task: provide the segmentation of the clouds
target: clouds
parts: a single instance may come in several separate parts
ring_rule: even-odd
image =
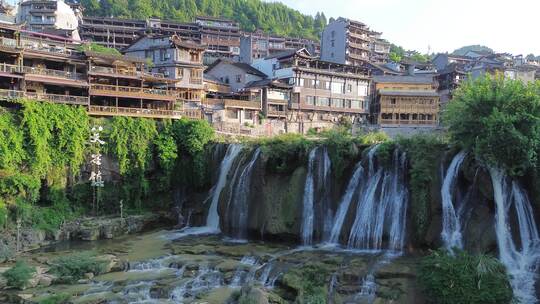
[[[536,0],[441,0],[437,1],[423,0],[282,0],[280,1],[306,14],[314,14],[318,11],[324,11],[327,17],[335,17],[342,16],[361,21],[369,25],[372,29],[383,32],[383,37],[406,48],[427,52],[429,45],[434,52],[452,51],[462,46],[472,44],[482,44],[490,47],[497,51],[505,51],[517,54],[523,54],[534,53],[540,56],[540,24],[538,20],[540,16],[540,1]]]

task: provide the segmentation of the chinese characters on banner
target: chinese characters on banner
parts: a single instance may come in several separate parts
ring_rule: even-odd
[[[104,182],[102,176],[101,168],[102,162],[101,146],[106,143],[100,138],[100,134],[103,130],[103,127],[99,126],[94,126],[91,130],[90,139],[90,143],[92,146],[91,163],[91,171],[89,179],[93,188],[94,186],[93,197],[93,205],[96,215],[99,208],[97,200],[96,193],[98,189],[104,187]]]

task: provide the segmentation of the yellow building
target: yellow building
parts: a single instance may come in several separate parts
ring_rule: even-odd
[[[414,125],[437,126],[439,121],[439,111],[440,103],[439,96],[437,92],[437,85],[432,76],[423,75],[413,76],[385,76],[374,76],[375,92],[375,101],[373,111],[376,123],[382,126],[389,125],[393,126],[406,125]]]

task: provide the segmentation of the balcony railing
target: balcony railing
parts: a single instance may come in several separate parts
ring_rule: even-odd
[[[17,73],[21,71],[21,70],[20,66],[16,65],[12,65],[4,63],[2,64],[0,64],[0,72],[7,73]]]
[[[232,99],[206,99],[205,104],[212,105],[219,104],[223,104],[225,108],[239,108],[258,109],[262,109],[259,101],[236,100]]]
[[[369,45],[365,44],[363,44],[352,42],[347,43],[353,48],[356,48],[365,50],[369,50]]]
[[[16,48],[17,46],[17,41],[14,39],[2,37],[0,39],[0,45],[7,47]]]
[[[50,53],[65,55],[69,56],[76,52],[72,50],[65,47],[54,45],[49,45],[49,44],[36,41],[27,40],[25,39],[21,39],[20,46],[24,49]],[[13,47],[17,47],[16,43]]]
[[[366,55],[362,55],[353,53],[349,53],[348,56],[353,59],[362,60],[367,60],[368,58],[368,56]]]
[[[146,99],[157,99],[176,100],[176,95],[174,92],[161,89],[147,88],[129,87],[109,85],[92,84],[90,87],[90,91],[91,95],[104,95],[106,96],[111,95],[121,97],[139,98]]]
[[[90,71],[94,73],[106,74],[119,75],[133,76],[135,77],[140,75],[141,74],[134,70],[124,69],[117,69],[109,67],[91,66]]]
[[[88,97],[82,96],[65,95],[53,94],[39,93],[0,89],[0,98],[5,100],[9,99],[28,98],[41,101],[45,101],[55,103],[65,104],[84,105],[88,105]]]
[[[119,107],[101,106],[97,106],[91,105],[88,109],[89,114],[93,115],[116,116],[129,116],[136,117],[159,118],[166,118],[179,119],[183,116],[181,111],[167,110],[155,109],[133,108]]]
[[[84,74],[71,72],[67,71],[48,69],[37,67],[29,67],[25,66],[21,68],[23,72],[29,74],[48,76],[52,77],[65,78],[75,80],[85,80]]]
[[[268,116],[286,116],[286,111],[282,110],[281,111],[279,110],[268,110],[268,113],[267,111]]]
[[[25,97],[37,100],[46,101],[56,103],[68,104],[81,105],[88,105],[89,101],[88,97],[82,96],[65,95],[53,94],[46,94],[36,93],[26,92]]]

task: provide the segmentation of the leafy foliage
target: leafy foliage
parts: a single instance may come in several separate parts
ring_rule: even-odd
[[[495,166],[505,170],[513,176],[522,176],[527,169],[535,166],[540,148],[540,82],[526,85],[519,81],[504,79],[502,75],[493,77],[487,76],[464,84],[456,91],[455,96],[443,114],[443,118],[454,141],[465,149],[473,151],[477,158],[483,161],[490,166]]]
[[[344,172],[344,170],[358,155],[358,150],[356,146],[356,138],[351,135],[346,129],[340,128],[325,131],[321,134],[324,139],[324,143],[328,150],[328,153],[331,160],[333,173],[336,178],[340,178]]]
[[[393,44],[390,45],[390,50],[389,57],[391,61],[396,62],[400,62],[403,60],[407,59],[418,62],[423,63],[427,62],[430,60],[430,56],[427,54],[422,54],[419,52],[415,50],[410,50],[406,51],[403,47]]]
[[[91,42],[93,43],[86,43],[79,46],[79,51],[90,51],[107,55],[121,55],[121,54],[117,49],[105,47],[96,43]]]
[[[380,132],[371,132],[361,136],[359,142],[364,145],[372,145],[376,144],[383,143],[389,140],[389,138],[387,134],[382,131],[378,131]]]
[[[35,272],[35,268],[28,266],[25,262],[21,261],[17,261],[15,265],[11,268],[3,273],[3,277],[7,280],[8,285],[20,289],[24,289]]]
[[[430,215],[431,190],[434,186],[438,186],[437,182],[439,158],[447,146],[446,142],[441,138],[431,135],[419,135],[409,138],[403,138],[396,140],[399,147],[406,151],[409,162],[409,169],[411,204],[411,211],[413,230],[413,236],[416,241],[423,239],[426,233],[430,223],[431,213]]]
[[[50,271],[59,277],[63,281],[68,283],[76,281],[84,277],[84,274],[91,273],[98,275],[105,271],[106,263],[105,261],[100,260],[90,253],[78,253],[59,257],[51,262],[51,266]]]
[[[237,21],[244,30],[253,31],[258,29],[280,35],[294,36],[318,39],[319,34],[327,23],[324,13],[317,13],[314,17],[302,14],[278,2],[265,2],[257,0],[131,0],[82,0],[82,4],[85,8],[85,14],[91,16],[117,17],[141,19],[152,17],[168,19],[184,22],[192,22],[196,16],[212,16],[232,19]]]
[[[298,164],[304,162],[310,150],[315,144],[315,142],[308,141],[305,137],[297,134],[293,134],[289,133],[270,138],[261,139],[258,143],[260,144],[262,153],[268,157],[267,169],[273,172],[280,173],[289,173],[296,168]]]
[[[501,304],[511,303],[512,297],[512,291],[505,268],[498,260],[491,256],[481,255],[474,256],[464,252],[459,252],[453,256],[449,255],[446,251],[436,251],[424,258],[420,264],[419,275],[419,281],[432,303],[445,304],[457,303],[484,304]]]

